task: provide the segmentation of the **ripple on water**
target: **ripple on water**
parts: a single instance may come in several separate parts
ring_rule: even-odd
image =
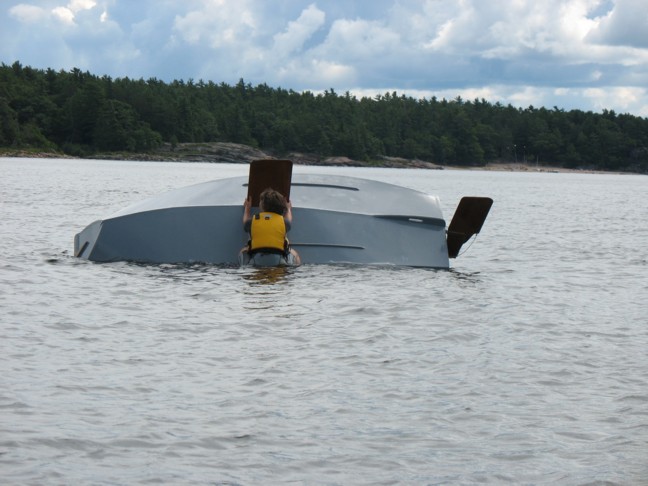
[[[478,240],[448,271],[339,265],[306,265],[291,269],[258,270],[206,265],[93,264],[70,256],[72,234],[102,214],[138,199],[181,182],[199,182],[239,168],[197,164],[126,164],[68,161],[15,165],[0,158],[14,204],[3,205],[2,232],[5,251],[0,260],[0,470],[5,483],[216,484],[298,483],[495,484],[640,484],[648,475],[644,451],[648,438],[645,279],[644,231],[620,231],[616,216],[640,222],[648,201],[644,179],[560,175],[547,180],[542,174],[493,174],[451,171],[409,173],[370,171],[378,177],[407,181],[424,190],[494,195],[497,203]],[[21,188],[28,183],[42,188],[37,198]],[[626,201],[630,194],[637,199],[616,207],[609,201]],[[587,208],[575,217],[563,208]],[[607,202],[598,197],[604,187]]]

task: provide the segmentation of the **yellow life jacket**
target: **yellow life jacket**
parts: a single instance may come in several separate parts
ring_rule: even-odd
[[[284,251],[286,248],[286,228],[283,216],[276,213],[268,212],[262,212],[252,217],[250,232],[251,239],[250,244],[251,251],[262,249],[272,249]]]

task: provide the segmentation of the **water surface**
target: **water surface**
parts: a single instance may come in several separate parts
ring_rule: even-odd
[[[448,221],[462,195],[488,195],[496,201],[477,241],[446,271],[409,268],[306,264],[298,268],[261,270],[201,265],[95,264],[72,257],[74,234],[93,221],[151,195],[188,184],[248,173],[245,165],[153,163],[99,161],[0,159],[0,312],[0,476],[3,484],[475,484],[648,484],[648,328],[647,324],[648,188],[646,176],[295,167],[295,171],[337,173],[391,182],[439,195]]]

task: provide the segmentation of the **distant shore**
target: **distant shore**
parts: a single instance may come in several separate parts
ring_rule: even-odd
[[[447,166],[417,159],[409,159],[383,156],[372,161],[361,161],[343,157],[322,157],[315,154],[289,153],[280,156],[245,145],[222,142],[190,143],[173,146],[166,144],[159,149],[146,153],[121,152],[117,153],[99,153],[88,156],[73,156],[57,152],[5,149],[0,149],[0,157],[34,158],[51,159],[61,158],[66,159],[115,160],[135,161],[178,162],[231,163],[246,164],[253,160],[267,158],[288,159],[297,165],[352,167],[395,168],[441,170],[472,170],[524,172],[575,173],[600,173],[607,174],[614,173],[633,174],[629,172],[607,171],[585,168],[566,168],[526,162],[514,162],[500,161],[478,166]]]

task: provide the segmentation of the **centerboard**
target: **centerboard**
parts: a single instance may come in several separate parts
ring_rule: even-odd
[[[293,163],[289,160],[259,159],[251,162],[249,168],[248,191],[248,197],[252,199],[251,207],[258,207],[260,193],[269,187],[279,192],[288,200],[290,200],[290,193]]]

